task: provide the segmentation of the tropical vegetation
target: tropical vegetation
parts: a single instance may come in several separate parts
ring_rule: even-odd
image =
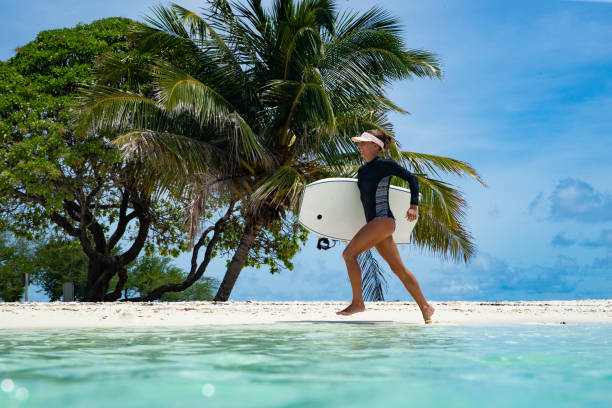
[[[76,103],[77,84],[92,82],[94,77],[93,63],[97,55],[107,52],[125,56],[126,47],[125,32],[131,21],[126,19],[112,18],[69,29],[44,31],[38,34],[36,40],[18,49],[15,56],[5,63],[0,64],[0,181],[0,228],[32,241],[38,241],[50,231],[59,232],[77,242],[88,259],[86,301],[118,300],[127,278],[126,266],[135,259],[144,247],[150,254],[157,249],[178,253],[184,240],[175,230],[182,220],[178,210],[166,200],[151,201],[139,186],[135,165],[123,162],[117,150],[107,145],[104,135],[92,135],[82,139],[75,131],[72,110]],[[111,253],[121,241],[127,248],[121,254]],[[156,242],[146,239],[152,229],[156,231]],[[114,276],[119,276],[119,284],[111,287],[110,283]]]
[[[289,255],[295,254],[303,232],[294,222],[301,191],[305,184],[327,177],[342,176],[354,177],[361,160],[351,137],[373,127],[394,133],[387,116],[391,112],[408,113],[389,99],[387,93],[390,83],[414,77],[441,79],[440,62],[432,52],[407,48],[399,21],[379,6],[364,12],[339,11],[334,0],[276,0],[267,11],[259,0],[233,4],[225,0],[211,0],[200,15],[177,4],[155,7],[145,23],[134,25],[127,39],[143,58],[108,56],[102,61],[96,85],[83,88],[78,137],[104,133],[119,135],[111,142],[121,149],[123,158],[138,165],[138,181],[148,194],[188,203],[189,235],[194,242],[208,244],[211,254],[228,235],[234,237],[230,262],[214,300],[227,300],[243,267],[253,258],[254,247],[265,231],[290,231]],[[460,191],[440,178],[445,174],[473,177],[484,186],[484,181],[468,163],[455,159],[401,150],[396,142],[387,153],[418,175],[422,197],[419,218],[413,239],[415,245],[438,256],[466,262],[474,255],[475,245],[463,222],[466,203]],[[141,75],[150,76],[154,91],[152,95],[124,85]],[[216,222],[202,231],[201,221],[210,205],[220,210]],[[241,229],[228,228],[228,220],[238,217]]]
[[[11,302],[21,300],[24,294],[25,274],[29,275],[30,284],[34,284],[51,301],[63,300],[63,284],[69,282],[74,285],[74,298],[78,301],[87,300],[88,259],[77,240],[67,240],[60,234],[51,234],[33,242],[5,231],[0,234],[0,300]],[[145,295],[160,285],[180,281],[186,278],[186,272],[172,263],[172,257],[140,256],[126,267],[128,278],[122,292],[122,300]],[[215,278],[204,277],[182,292],[167,292],[160,297],[160,301],[191,301],[212,300],[219,283]],[[112,287],[116,286],[119,277],[115,276],[111,282]],[[113,253],[124,252],[118,246]]]
[[[115,134],[106,132],[89,133],[83,138],[76,130],[77,86],[93,82],[106,57],[132,61],[145,66],[148,58],[129,46],[125,33],[133,21],[121,18],[109,18],[75,27],[41,32],[34,41],[16,50],[16,55],[0,65],[0,228],[21,238],[18,245],[8,244],[2,258],[3,299],[19,299],[23,292],[23,277],[36,254],[29,249],[47,242],[46,236],[51,233],[58,236],[58,244],[47,247],[47,253],[58,262],[77,258],[84,262],[85,271],[80,266],[75,271],[68,265],[52,265],[36,280],[51,299],[59,299],[62,282],[75,281],[77,299],[91,301],[115,300],[125,298],[155,300],[183,296],[179,293],[194,284],[192,291],[204,284],[214,288],[194,262],[188,271],[155,280],[137,290],[130,290],[131,273],[138,273],[130,267],[144,251],[145,256],[174,256],[191,249],[193,258],[204,265],[217,253],[211,249],[206,260],[198,259],[198,248],[185,239],[183,207],[189,203],[150,195],[138,176],[139,170],[137,163],[124,161],[116,148],[108,143]],[[256,242],[251,263],[270,266],[272,272],[292,267],[290,260],[306,236],[286,234],[287,227],[275,225]],[[127,79],[116,83],[117,87],[150,96],[154,94],[149,73],[144,70],[133,70]],[[228,232],[218,244],[220,253],[237,244],[236,223],[242,222],[238,213],[225,224]],[[218,207],[209,200],[207,209],[200,218],[207,221]],[[148,292],[163,285],[164,291]]]

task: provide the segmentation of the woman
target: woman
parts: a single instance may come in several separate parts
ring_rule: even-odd
[[[401,259],[396,245],[392,237],[395,227],[395,219],[389,207],[388,198],[389,181],[392,175],[397,176],[409,182],[411,194],[411,204],[406,214],[406,218],[410,221],[416,220],[418,212],[418,180],[414,175],[392,160],[379,157],[379,153],[391,144],[391,137],[381,130],[368,130],[361,135],[351,139],[359,144],[361,155],[367,162],[358,169],[358,183],[361,199],[367,222],[356,234],[343,252],[343,257],[346,263],[353,293],[352,303],[345,309],[336,313],[342,315],[349,315],[364,311],[365,307],[362,295],[361,271],[357,259],[359,254],[374,247],[399,278],[417,303],[422,313],[425,323],[431,323],[431,317],[436,309],[426,301],[421,291],[418,282],[412,273],[405,268]]]

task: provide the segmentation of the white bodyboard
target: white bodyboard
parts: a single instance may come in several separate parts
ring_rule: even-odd
[[[299,213],[299,222],[312,233],[335,240],[350,241],[366,222],[356,178],[328,178],[309,184],[304,187]],[[410,207],[410,190],[395,186],[389,186],[389,203],[396,221],[396,228],[392,238],[398,244],[408,244],[413,230],[417,220],[410,222],[405,217],[407,211]]]

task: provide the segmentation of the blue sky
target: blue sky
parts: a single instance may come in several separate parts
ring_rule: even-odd
[[[402,20],[407,47],[431,50],[440,56],[444,71],[443,81],[416,79],[394,84],[389,96],[412,115],[392,115],[398,139],[403,149],[447,156],[470,162],[490,185],[487,189],[468,179],[447,178],[462,189],[470,206],[466,220],[478,247],[478,256],[468,265],[445,262],[407,246],[399,247],[405,264],[415,274],[428,300],[487,300],[612,298],[612,163],[610,159],[612,136],[612,1],[445,1],[437,0],[414,2],[391,0],[379,4]],[[272,276],[263,269],[244,269],[230,299],[289,300],[350,300],[351,292],[341,254],[342,244],[326,252],[316,250],[314,237],[295,259],[296,269]],[[109,16],[122,16],[139,19],[157,2],[141,1],[4,1],[0,22],[0,60],[12,57],[15,47],[28,43],[41,30],[65,27]],[[390,270],[388,300],[413,300]],[[361,1],[338,1],[338,7],[363,10],[377,3]],[[211,265],[206,275],[222,278],[225,263],[220,260]],[[190,0],[178,3],[195,11],[205,2]],[[178,258],[177,265],[188,267],[188,255]]]

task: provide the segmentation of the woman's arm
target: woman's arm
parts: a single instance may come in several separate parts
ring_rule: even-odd
[[[411,206],[418,206],[419,202],[419,193],[418,180],[416,176],[393,160],[386,159],[382,160],[380,164],[383,165],[383,171],[388,174],[396,176],[401,178],[409,183],[411,196],[411,201],[410,199]]]

